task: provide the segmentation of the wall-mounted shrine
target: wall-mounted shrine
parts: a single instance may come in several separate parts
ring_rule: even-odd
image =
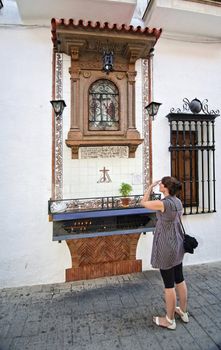
[[[70,74],[70,98],[66,100],[70,108],[70,126],[65,141],[67,146],[72,149],[72,159],[105,158],[116,156],[116,158],[134,158],[136,149],[144,141],[136,127],[135,104],[136,60],[143,58],[148,58],[150,52],[160,35],[161,30],[145,28],[146,29],[113,25],[87,22],[70,20],[66,21],[52,19],[52,37],[54,45],[54,61],[53,94],[54,102],[62,101],[63,73],[65,77]],[[49,203],[49,211],[50,219],[53,223],[53,241],[66,241],[71,254],[72,266],[66,270],[66,281],[92,278],[142,271],[142,261],[136,258],[137,244],[141,233],[153,231],[155,224],[155,212],[148,211],[140,206],[140,195],[133,195],[129,207],[123,207],[121,198],[115,196],[107,197],[102,197],[102,193],[97,197],[68,199],[63,199],[63,165],[62,160],[63,138],[62,117],[57,113],[53,121],[54,128],[53,132],[54,138],[52,150],[53,167],[52,190],[52,199]],[[110,182],[109,170],[102,163],[102,179],[96,178],[96,185]],[[63,53],[70,55],[70,65],[69,72],[64,72],[61,64],[61,57]],[[71,185],[75,184],[76,191],[83,185],[78,183],[70,176]],[[81,161],[71,162],[71,167],[80,166]],[[145,89],[148,101],[149,93]],[[147,134],[145,127],[143,134]],[[143,120],[141,115],[138,120]]]
[[[135,79],[136,75],[135,62],[140,58],[146,58],[160,36],[161,30],[136,27],[123,25],[119,26],[106,23],[102,25],[98,22],[94,24],[90,22],[85,23],[81,20],[76,23],[72,20],[65,21],[52,19],[52,28],[53,40],[55,51],[65,53],[71,57],[71,66],[69,70],[71,82],[71,106],[70,127],[65,144],[72,149],[72,158],[76,160],[79,156],[79,147],[108,146],[127,146],[129,151],[129,157],[135,157],[135,152],[137,148],[143,141],[136,127],[135,114]]]

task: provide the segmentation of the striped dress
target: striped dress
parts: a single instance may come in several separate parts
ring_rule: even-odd
[[[164,204],[165,209],[163,213],[161,211],[157,211],[156,215],[157,217],[157,221],[155,230],[154,234],[152,250],[151,259],[151,265],[156,268],[167,270],[181,263],[183,259],[184,254],[183,241],[183,234],[180,223],[179,216],[181,216],[183,211],[183,207],[181,201],[175,196],[171,196],[169,195],[162,200]]]

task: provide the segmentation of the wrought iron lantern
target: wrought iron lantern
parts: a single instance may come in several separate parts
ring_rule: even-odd
[[[49,102],[53,105],[52,106],[54,111],[56,115],[57,116],[61,116],[65,107],[66,107],[66,104],[64,100],[53,100]]]
[[[109,72],[113,71],[113,66],[114,56],[113,51],[104,51],[103,56],[103,69],[108,75],[109,73]]]
[[[149,116],[153,118],[151,119],[154,120],[154,118],[157,114],[160,106],[162,103],[155,102],[151,102],[144,108],[146,109]]]

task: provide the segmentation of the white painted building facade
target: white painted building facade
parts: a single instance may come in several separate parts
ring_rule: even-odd
[[[50,22],[51,17],[68,18],[73,13],[77,19],[82,18],[86,20],[115,23],[131,23],[150,27],[163,28],[163,32],[155,47],[153,66],[153,99],[163,103],[153,124],[153,178],[158,179],[170,173],[170,155],[168,149],[170,136],[167,115],[172,107],[181,107],[183,98],[187,97],[190,101],[196,97],[201,100],[208,99],[210,109],[221,109],[220,97],[221,93],[220,77],[221,73],[221,7],[208,2],[155,0],[142,19],[146,6],[146,1],[93,1],[95,12],[91,12],[88,0],[82,7],[82,1],[65,1],[60,8],[58,1],[48,2],[47,12],[41,1],[29,8],[24,0],[4,0],[4,6],[0,11],[0,42],[1,46],[0,65],[1,69],[0,102],[2,114],[1,123],[1,160],[0,165],[1,207],[0,287],[7,287],[46,283],[63,282],[65,278],[65,269],[71,266],[71,258],[66,242],[58,243],[52,241],[52,223],[48,221],[47,203],[51,195],[52,129],[50,100],[52,95],[52,48]],[[123,181],[133,183],[133,194],[143,193],[143,177],[142,146],[138,146],[135,159],[87,159],[71,160],[71,150],[63,144],[64,174],[63,197],[85,197],[118,195],[119,184]],[[216,204],[217,212],[208,214],[185,216],[184,221],[187,231],[194,234],[199,242],[199,248],[194,255],[186,255],[184,264],[194,264],[221,260],[221,239],[220,218],[221,201],[219,196],[221,175],[218,173],[221,166],[221,143],[219,137],[221,129],[221,119],[217,116],[215,124],[216,154]],[[63,126],[64,140],[69,128],[70,100],[69,77],[66,73],[70,64],[69,56],[63,55],[63,97],[67,105],[63,115]],[[143,259],[143,269],[150,269],[150,258],[152,233],[140,236],[137,253],[137,258]],[[137,63],[137,87],[136,120],[137,128],[142,134],[142,63],[140,59]],[[107,184],[98,184],[99,170],[106,165],[110,171],[112,182]]]

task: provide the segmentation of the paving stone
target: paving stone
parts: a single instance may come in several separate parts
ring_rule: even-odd
[[[221,329],[221,305],[215,304],[217,305],[211,305],[208,309],[208,306],[204,306],[202,309],[202,310],[206,317],[207,316],[215,323],[217,327]]]
[[[101,311],[103,312],[111,310],[110,309],[110,307],[106,298],[104,294],[99,294],[101,295],[97,295],[93,300],[93,304],[94,310],[99,311],[97,312]]]
[[[87,324],[81,325],[83,324],[79,324],[75,329],[74,327],[72,331],[73,337],[73,344],[76,345],[85,345],[89,343],[91,343],[92,336],[91,334],[89,325]]]
[[[189,298],[188,308],[190,313],[190,324],[185,324],[178,318],[176,331],[170,331],[152,324],[152,315],[165,315],[163,285],[159,271],[153,270],[141,273],[110,277],[92,280],[17,288],[6,288],[0,290],[0,350],[123,350],[147,350],[166,350],[170,349],[179,350],[221,350],[221,262],[185,267],[184,272],[188,286]]]
[[[123,337],[120,337],[120,342],[122,349],[127,350],[142,350],[142,349],[141,345],[136,337],[132,336],[127,336]]]
[[[3,319],[0,319],[0,328],[1,336],[2,338],[7,337],[8,332],[10,328],[10,324],[7,320]]]
[[[201,348],[199,349],[207,350],[209,349],[214,350],[218,350],[219,348],[208,334],[203,328],[195,319],[194,317],[191,317],[191,321],[187,324],[185,326],[186,329],[191,335],[194,340],[194,342]]]
[[[214,294],[213,293],[209,288],[201,288],[201,291],[200,292],[204,299],[205,299],[205,303],[208,304],[217,304],[219,302],[219,298]]]
[[[29,288],[29,292],[33,293],[37,293],[42,292],[42,291],[44,287],[44,285],[34,285],[30,287]]]
[[[10,348],[10,346],[12,342],[12,338],[10,336],[10,338],[2,336],[0,338],[0,350],[9,350]]]
[[[194,317],[199,326],[203,328],[204,332],[206,332],[208,336],[212,339],[217,346],[221,345],[221,328],[219,325],[218,327],[211,316],[211,318],[206,315],[208,314],[203,313],[202,310],[198,309],[196,310],[194,310]]]
[[[28,349],[33,350],[47,350],[47,335],[45,334],[41,334],[36,336],[25,338],[28,340],[26,341]]]
[[[123,306],[128,307],[128,304],[130,307],[134,307],[138,305],[138,304],[135,297],[134,298],[133,294],[129,294],[129,293],[127,294],[122,294],[120,297],[121,301]]]
[[[119,340],[117,337],[116,339],[112,338],[111,340],[103,341],[99,344],[99,348],[102,350],[121,350],[122,348]]]
[[[30,350],[29,343],[30,343],[30,339],[27,337],[14,337],[12,340],[9,350]]]
[[[40,321],[29,321],[27,320],[24,325],[22,335],[27,337],[28,336],[33,336],[37,334],[38,334],[40,326]]]
[[[136,334],[135,330],[131,321],[121,321],[119,325],[118,332],[119,336],[123,337],[131,335],[135,335]]]
[[[201,349],[199,345],[195,342],[194,338],[191,334],[187,333],[186,332],[185,326],[181,320],[175,322],[177,323],[176,336],[178,337],[178,341],[180,346],[180,349],[187,350],[199,350]]]
[[[211,285],[209,285],[209,288],[211,288],[211,294],[212,292],[214,296],[215,295],[217,299],[219,299],[220,302],[221,300],[221,292],[220,294],[221,289],[221,285],[218,287],[217,287],[211,283]]]
[[[101,347],[101,343],[91,343],[84,345],[80,348],[79,349],[80,350],[102,350]],[[73,349],[75,350],[75,348]],[[78,347],[77,349],[78,350]]]
[[[13,337],[11,338],[17,337],[21,337],[23,332],[24,327],[26,320],[26,318],[24,318],[18,317],[21,315],[16,314],[12,324],[11,324],[7,334],[7,337]]]
[[[110,308],[111,309],[115,308],[118,309],[123,307],[123,306],[120,296],[118,294],[111,296],[112,297],[108,296],[107,297],[107,301]]]
[[[154,333],[148,330],[146,330],[146,333],[147,334],[138,332],[137,337],[138,335],[139,342],[141,346],[142,350],[157,350],[161,349],[160,345]]]
[[[178,332],[162,328],[155,325],[153,327],[153,332],[155,336],[156,337],[161,349],[164,350],[169,350],[167,349],[174,350],[178,350],[182,349],[182,346],[179,334]],[[192,348],[188,348],[190,349],[192,350]]]

